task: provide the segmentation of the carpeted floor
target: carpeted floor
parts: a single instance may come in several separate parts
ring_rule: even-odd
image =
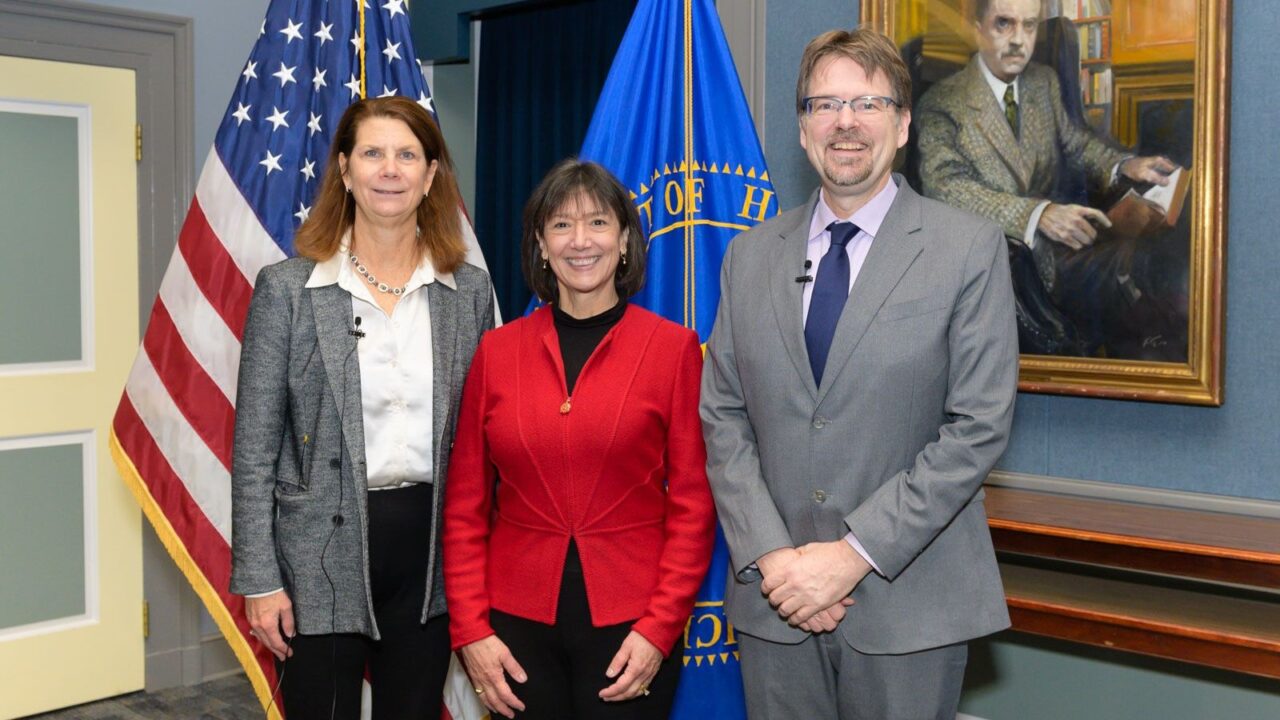
[[[29,720],[259,720],[265,716],[247,679],[241,674],[189,687],[174,688],[154,693],[139,692],[39,715],[30,716]]]

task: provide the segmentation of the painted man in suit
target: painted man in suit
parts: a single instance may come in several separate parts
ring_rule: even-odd
[[[911,97],[909,72],[889,38],[868,29],[820,34],[805,50],[796,88],[800,142],[820,177],[821,188],[805,203],[734,238],[723,261],[721,300],[704,367],[701,404],[710,480],[733,563],[726,596],[728,618],[737,628],[748,711],[751,718],[954,718],[970,640],[1008,627],[1008,616],[980,494],[981,484],[1006,445],[1017,378],[1016,330],[1003,234],[988,220],[918,196],[891,168],[895,152],[907,141]]]
[[[990,218],[1001,226],[1010,244],[1017,300],[1020,338],[1024,352],[1067,355],[1093,354],[1102,339],[1102,331],[1090,332],[1088,326],[1100,312],[1114,312],[1142,298],[1126,266],[1128,255],[1117,242],[1093,249],[1099,229],[1112,226],[1104,212],[1092,207],[1067,201],[1057,193],[1064,171],[1084,172],[1091,188],[1107,188],[1121,175],[1135,181],[1165,185],[1176,166],[1163,157],[1135,157],[1097,137],[1090,129],[1072,122],[1063,106],[1057,74],[1049,67],[1030,62],[1042,16],[1040,0],[976,0],[973,23],[979,51],[963,70],[933,86],[921,99],[918,113],[920,168],[923,194]],[[1082,280],[1102,273],[1109,281],[1085,299]]]

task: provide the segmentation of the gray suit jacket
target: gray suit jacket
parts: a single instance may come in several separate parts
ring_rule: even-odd
[[[710,480],[733,563],[726,596],[728,616],[741,632],[775,642],[797,643],[807,636],[784,622],[761,595],[754,561],[779,547],[838,540],[851,529],[885,575],[867,575],[854,592],[855,603],[838,630],[851,645],[865,653],[905,653],[960,642],[1008,627],[1008,616],[979,488],[1006,445],[1017,381],[1017,347],[1011,285],[1003,236],[991,222],[919,196],[897,175],[898,194],[868,254],[837,326],[821,387],[815,386],[803,336],[801,285],[794,280],[803,265],[810,218],[817,197],[734,238],[722,264],[721,300],[704,367],[701,404]]]
[[[920,172],[924,195],[995,220],[1007,236],[1021,242],[1033,211],[1040,202],[1051,197],[1064,164],[1083,170],[1096,187],[1107,187],[1113,169],[1127,154],[1103,141],[1088,129],[1073,124],[1063,106],[1056,73],[1049,67],[1031,62],[1019,78],[1020,134],[1015,138],[1001,107],[977,64],[982,61],[976,54],[964,69],[932,86],[920,100],[915,116],[919,129]]]
[[[264,268],[258,275],[244,333],[238,386],[232,476],[233,523],[231,593],[252,594],[284,587],[290,594],[299,633],[360,633],[379,639],[371,601],[367,532],[367,482],[359,364],[355,338],[349,334],[352,321],[351,295],[336,285],[304,288],[315,263],[298,257]],[[487,273],[464,264],[453,273],[457,291],[437,281],[428,285],[433,351],[434,502],[431,520],[433,536],[422,621],[445,613],[440,548],[440,509],[462,388],[479,336],[494,325],[492,290]],[[333,583],[333,593],[321,565],[321,553],[328,541],[324,564]],[[344,518],[335,530],[335,515]]]

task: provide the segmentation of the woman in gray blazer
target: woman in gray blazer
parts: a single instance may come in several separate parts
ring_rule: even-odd
[[[276,656],[282,704],[289,718],[359,717],[362,676],[367,666],[374,691],[373,718],[438,718],[450,647],[441,575],[439,513],[461,388],[480,335],[493,326],[492,288],[486,272],[465,263],[457,192],[443,138],[429,114],[410,99],[392,97],[356,101],[340,119],[312,213],[294,238],[298,256],[266,268],[258,275],[244,333],[239,379],[232,478],[233,527],[231,591],[245,596],[245,611],[253,633]]]

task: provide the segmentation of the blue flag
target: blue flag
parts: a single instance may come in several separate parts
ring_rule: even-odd
[[[627,29],[598,102],[580,156],[609,168],[630,190],[649,241],[646,287],[631,300],[697,332],[704,344],[710,333],[719,300],[719,273],[724,252],[733,236],[778,213],[777,202],[745,98],[712,0],[641,0]],[[681,646],[684,666],[672,718],[713,720],[745,718],[737,640],[723,613],[729,551],[718,528],[715,553]]]

